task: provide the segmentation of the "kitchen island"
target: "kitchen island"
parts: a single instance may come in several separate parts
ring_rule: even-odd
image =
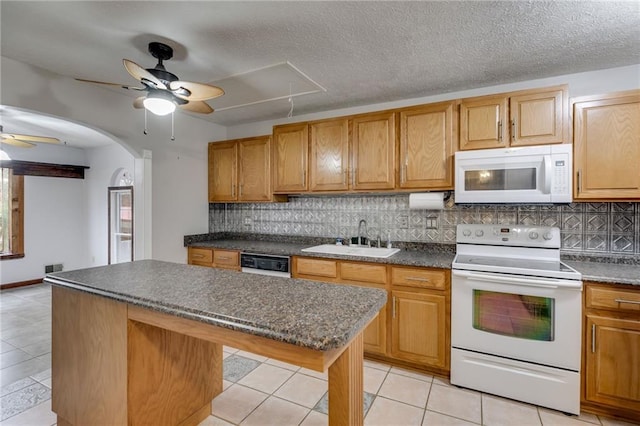
[[[363,353],[362,331],[386,303],[386,292],[376,289],[335,285],[284,278],[252,275],[229,271],[149,260],[140,261],[48,275],[44,280],[52,285],[52,409],[58,415],[58,425],[107,424],[153,424],[196,425],[210,414],[212,399],[222,391],[222,346],[226,345],[318,371],[329,371],[329,425],[357,425],[363,423],[362,390]]]

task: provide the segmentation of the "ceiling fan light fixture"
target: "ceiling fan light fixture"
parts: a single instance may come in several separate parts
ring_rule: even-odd
[[[143,104],[145,108],[152,113],[156,115],[161,116],[167,115],[175,111],[176,105],[171,98],[171,94],[163,91],[153,91],[148,93],[147,97],[144,99]]]

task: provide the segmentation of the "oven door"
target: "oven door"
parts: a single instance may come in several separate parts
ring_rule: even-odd
[[[580,366],[582,283],[578,281],[461,270],[452,270],[452,308],[451,333],[452,347],[578,371]]]

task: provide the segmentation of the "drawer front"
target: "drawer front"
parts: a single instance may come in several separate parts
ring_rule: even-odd
[[[387,269],[385,265],[376,264],[358,263],[340,262],[340,277],[342,280],[356,283],[371,284],[378,284],[385,285],[387,281]]]
[[[213,255],[211,249],[197,248],[189,248],[189,263],[191,264],[206,265],[210,266],[212,263]]]
[[[213,256],[213,260],[215,265],[221,267],[228,266],[235,267],[239,266],[239,254],[237,251],[219,250],[214,250]]]
[[[294,274],[299,275],[322,277],[333,278],[337,278],[337,261],[303,258],[297,258]]]
[[[392,285],[397,285],[414,287],[444,289],[446,288],[446,272],[442,271],[418,268],[409,268],[395,267],[392,267]]]
[[[587,285],[586,292],[586,307],[597,309],[611,309],[621,311],[636,312],[640,312],[640,291],[625,290],[606,287]]]

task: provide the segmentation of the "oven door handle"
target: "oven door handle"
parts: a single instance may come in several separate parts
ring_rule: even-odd
[[[510,276],[492,275],[469,271],[453,270],[452,275],[462,277],[469,279],[500,284],[513,284],[552,289],[563,288],[569,288],[582,289],[582,281],[556,280],[544,278],[526,278]]]

